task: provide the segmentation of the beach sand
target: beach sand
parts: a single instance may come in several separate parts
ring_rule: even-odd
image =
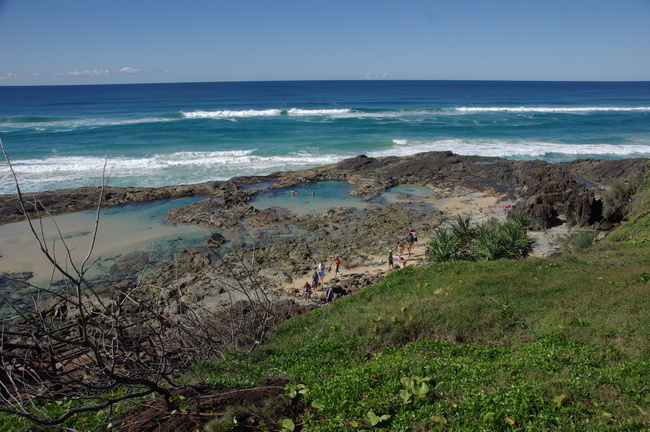
[[[311,283],[312,272],[291,275],[293,282],[283,287],[283,291],[303,304],[308,303],[319,302],[326,287],[331,284],[335,285],[348,278],[357,278],[362,275],[383,277],[392,271],[399,271],[396,261],[394,264],[395,270],[390,269],[387,262],[388,250],[382,255],[371,255],[367,263],[372,263],[352,267],[348,267],[344,261],[341,266],[342,275],[335,275],[334,271],[332,262],[325,263],[327,267],[332,267],[330,272],[326,272],[324,285],[319,287],[312,295],[312,301],[305,301],[303,297],[304,292],[303,287],[306,281]],[[492,196],[479,192],[470,192],[460,196],[451,196],[443,198],[429,200],[434,208],[444,213],[447,219],[452,219],[459,215],[470,215],[474,223],[482,223],[494,218],[502,223],[507,219],[504,210],[504,202],[502,197]],[[429,264],[426,254],[428,238],[418,238],[418,243],[413,246],[410,259],[405,249],[402,255],[407,259],[407,266],[421,267]],[[540,249],[535,251],[535,255],[542,256],[552,247],[550,241],[540,243]],[[392,248],[394,255],[397,255],[396,244]],[[405,238],[408,233],[404,233]]]
[[[348,262],[342,257],[342,275],[333,274],[333,255],[324,262],[326,267],[325,284],[312,294],[312,301],[305,301],[303,297],[305,282],[310,282],[315,267],[306,272],[288,274],[290,282],[280,282],[276,293],[282,297],[289,298],[303,305],[312,304],[319,301],[323,289],[329,285],[342,285],[363,278],[367,281],[377,281],[392,271],[399,271],[395,262],[396,270],[390,270],[386,261],[389,248],[397,255],[397,243],[393,244],[386,242],[385,250],[378,252],[361,251],[365,259]],[[442,212],[442,220],[454,220],[458,214],[469,215],[474,223],[482,223],[493,218],[502,222],[506,220],[504,205],[514,205],[505,201],[502,197],[469,190],[453,191],[446,190],[442,193],[433,193],[429,196],[416,198],[407,194],[396,199],[406,202],[426,203],[427,208]],[[47,277],[51,269],[35,246],[33,237],[25,230],[16,230],[10,225],[0,226],[15,237],[10,243],[13,250],[5,252],[0,264],[4,264],[6,269],[17,269],[21,271],[36,271],[37,263],[34,259],[34,254],[38,255],[43,268],[49,271],[45,274],[36,273],[33,281],[41,281]],[[136,226],[134,221],[126,222],[123,214],[112,222],[110,218],[104,218],[100,224],[100,234],[95,251],[96,255],[110,257],[116,253],[106,247],[117,242],[122,253],[127,253],[131,248],[130,244],[136,240],[141,240],[141,235],[124,228],[125,224]],[[73,242],[75,255],[85,252],[92,226],[92,212],[68,214],[57,218],[64,237]],[[410,258],[404,250],[408,266],[420,267],[429,264],[426,255],[428,237],[430,233],[419,231],[419,242],[413,246]],[[564,228],[530,234],[538,240],[535,255],[544,256],[556,250],[552,240],[556,231]],[[197,226],[180,224],[184,229],[197,230],[201,238],[202,229]],[[150,236],[161,227],[149,232],[145,228],[144,233]],[[406,229],[401,238],[405,239],[408,233]],[[107,271],[101,265],[98,271]],[[222,301],[210,298],[205,301]],[[155,237],[147,239],[153,243]],[[111,227],[111,222],[119,225]],[[103,236],[111,236],[110,241]],[[116,233],[124,234],[116,237]],[[85,229],[79,227],[91,227]],[[412,227],[418,229],[417,225]]]
[[[349,268],[342,262],[342,275],[335,275],[333,269],[325,275],[324,284],[313,293],[311,300],[304,300],[303,296],[304,292],[303,287],[306,281],[311,283],[312,271],[305,274],[296,274],[292,275],[293,282],[282,288],[284,292],[302,304],[316,303],[321,301],[325,288],[329,285],[336,285],[348,278],[358,278],[359,276],[382,277],[393,271],[399,271],[396,261],[393,269],[389,269],[387,261],[388,249],[384,255],[371,255],[370,264],[361,265]],[[514,204],[504,201],[502,197],[490,196],[480,192],[471,192],[464,195],[442,198],[431,201],[435,208],[443,212],[448,219],[452,219],[459,215],[470,215],[473,223],[480,224],[492,219],[505,223],[507,216],[503,206]],[[529,236],[535,240],[535,248],[532,256],[543,257],[558,251],[557,240],[571,234],[571,230],[565,224],[557,227],[543,231],[529,232]],[[407,266],[421,267],[430,264],[426,255],[428,238],[419,238],[417,244],[412,248],[411,257],[407,258],[406,250],[403,255],[407,260]],[[396,244],[392,250],[396,254]],[[332,263],[325,263],[328,268]]]

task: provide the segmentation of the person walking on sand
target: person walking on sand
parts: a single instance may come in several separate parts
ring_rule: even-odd
[[[319,278],[319,281],[321,285],[324,284],[325,267],[323,263],[321,262],[320,262],[317,267],[318,274]]]
[[[318,287],[319,281],[319,277],[317,272],[316,270],[312,276],[312,288],[315,289]]]
[[[389,268],[392,269],[394,268],[393,254],[392,250],[393,249],[389,250],[387,259],[388,265]]]
[[[398,242],[397,245],[397,253],[400,257],[402,255],[404,248],[403,244],[402,242]]]
[[[342,277],[342,273],[340,269],[341,262],[339,257],[337,255],[334,260],[335,268],[335,275],[339,273]]]
[[[413,245],[413,243],[409,240],[406,245],[407,253],[409,259],[411,257],[411,253]]]
[[[418,243],[417,234],[416,230],[412,229],[409,229],[409,240],[412,242],[410,243],[416,244]]]
[[[307,300],[311,300],[312,288],[309,282],[307,281],[303,287],[304,291],[304,299]]]

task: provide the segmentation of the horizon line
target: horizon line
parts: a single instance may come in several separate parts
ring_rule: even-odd
[[[545,83],[650,83],[650,80],[551,80],[511,79],[363,79],[365,78],[349,79],[288,79],[266,80],[237,80],[215,81],[184,81],[162,82],[143,82],[121,83],[87,83],[45,84],[0,84],[0,87],[61,87],[84,86],[108,86],[131,85],[158,85],[181,84],[202,84],[235,83],[266,83],[275,82],[279,83],[304,82],[496,82]]]

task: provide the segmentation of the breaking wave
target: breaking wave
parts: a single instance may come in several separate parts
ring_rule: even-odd
[[[428,151],[449,151],[461,155],[469,155],[523,159],[541,158],[548,159],[572,159],[584,157],[613,157],[617,158],[638,157],[650,157],[650,144],[622,144],[618,145],[606,144],[573,144],[531,141],[511,140],[489,140],[485,139],[469,140],[455,139],[432,141],[416,141],[395,139],[393,147],[372,152],[367,155],[375,157],[390,156],[406,156]]]
[[[132,186],[153,187],[197,183],[218,180],[226,180],[237,176],[264,175],[279,171],[296,170],[340,161],[344,156],[316,154],[304,151],[272,156],[255,154],[256,149],[246,150],[199,152],[179,152],[168,154],[159,154],[148,157],[126,157],[106,158],[89,156],[53,157],[38,159],[13,160],[12,165],[24,192],[31,191],[101,185],[102,172],[105,164],[110,186]],[[15,193],[15,186],[7,165],[0,164],[0,193],[5,194]]]
[[[232,110],[200,111],[184,112],[180,113],[186,118],[235,118],[258,117],[270,117],[286,115],[287,116],[330,116],[345,115],[354,111],[350,109],[306,109],[292,108],[290,109],[243,110]]]

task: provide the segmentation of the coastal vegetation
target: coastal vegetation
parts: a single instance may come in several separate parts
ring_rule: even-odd
[[[457,215],[456,219],[450,222],[448,226],[438,228],[428,244],[428,253],[431,260],[438,262],[460,260],[468,261],[481,260],[515,259],[526,258],[533,252],[534,241],[528,237],[527,232],[531,228],[530,221],[526,215],[522,213],[514,214],[509,222],[501,223],[494,219],[476,226],[472,225],[471,215]]]
[[[567,240],[561,254],[553,258],[501,259],[529,257],[533,245],[526,234],[531,221],[517,213],[505,224],[490,222],[474,227],[469,217],[459,216],[427,241],[431,265],[394,270],[379,283],[275,326],[276,310],[256,309],[263,304],[251,298],[246,311],[262,318],[240,327],[245,310],[228,310],[230,322],[216,325],[216,315],[200,315],[189,301],[181,305],[195,321],[174,326],[162,316],[151,315],[152,331],[144,336],[158,338],[163,344],[125,346],[135,340],[124,336],[133,328],[125,318],[127,310],[138,306],[133,291],[98,313],[97,303],[103,295],[88,303],[84,267],[71,269],[72,299],[68,305],[78,309],[83,334],[56,333],[55,344],[64,341],[100,354],[101,363],[85,363],[87,351],[67,363],[79,371],[73,382],[81,391],[37,394],[20,402],[25,410],[46,418],[64,419],[57,427],[67,430],[194,430],[219,431],[257,430],[512,431],[641,431],[650,429],[650,270],[650,181],[638,187],[612,187],[604,208],[618,209],[610,216],[626,222],[595,244],[592,231]],[[1,383],[4,398],[16,396],[13,378],[25,379],[18,385],[48,385],[47,377],[34,375],[18,377],[5,362]],[[245,337],[230,330],[229,349],[218,349],[210,357],[203,347],[217,347],[214,331],[236,328],[249,330]],[[7,430],[37,429],[24,418],[0,414],[0,421]],[[108,377],[110,386],[87,385],[92,375]],[[64,324],[48,316],[40,316],[37,325]],[[121,376],[127,361],[141,375]],[[166,368],[180,358],[184,366],[194,359],[192,368]],[[133,393],[143,382],[156,390]],[[88,406],[99,400],[111,402],[91,411]],[[71,383],[65,379],[48,388],[56,390]],[[237,278],[229,278],[229,289],[237,289]],[[251,268],[252,285],[259,284]]]
[[[604,240],[587,248],[566,252],[560,258],[511,261],[460,261],[435,263],[425,268],[410,268],[393,272],[379,284],[310,314],[284,322],[271,342],[245,362],[199,367],[193,373],[215,386],[248,387],[271,375],[291,378],[286,400],[302,399],[307,407],[300,416],[274,423],[278,430],[338,430],[505,431],[522,430],[642,431],[650,428],[650,275],[646,264],[650,258],[650,196],[647,182],[636,197],[636,207],[627,217],[629,221]],[[205,430],[227,430],[247,415],[232,412],[212,421]],[[254,414],[264,423],[264,412]]]

